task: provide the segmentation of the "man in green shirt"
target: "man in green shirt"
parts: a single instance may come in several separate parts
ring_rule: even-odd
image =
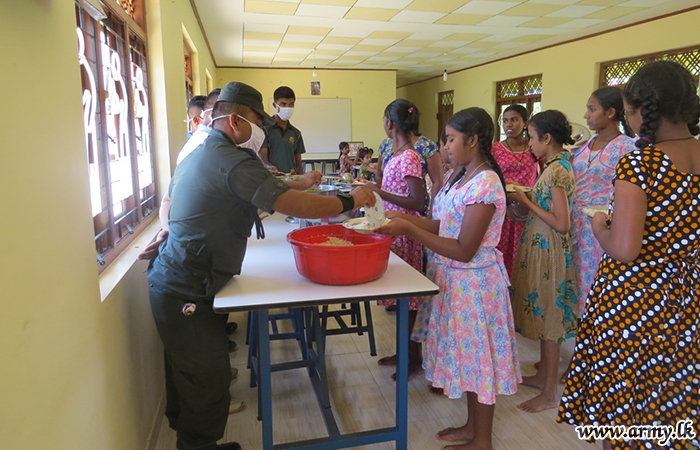
[[[301,132],[289,122],[293,114],[295,105],[295,94],[293,90],[285,85],[276,89],[273,95],[276,112],[274,116],[274,123],[266,127],[267,135],[260,151],[260,157],[267,168],[274,172],[303,174],[302,154],[306,152]]]
[[[355,189],[349,196],[326,197],[297,191],[270,174],[255,154],[264,140],[263,121],[269,118],[263,110],[261,94],[250,86],[233,82],[224,87],[213,109],[210,136],[177,166],[170,184],[169,232],[165,231],[142,253],[156,255],[148,270],[149,294],[152,311],[165,352],[166,415],[170,425],[177,433],[177,449],[182,450],[241,450],[239,443],[215,444],[223,436],[229,411],[231,370],[225,329],[227,315],[214,314],[213,297],[232,277],[240,274],[251,230],[254,224],[260,238],[262,225],[257,213],[258,209],[271,213],[275,210],[302,218],[318,218],[336,215],[374,202],[374,194],[364,187]]]

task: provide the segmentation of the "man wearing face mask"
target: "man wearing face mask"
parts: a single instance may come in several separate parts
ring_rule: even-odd
[[[226,315],[214,314],[213,297],[232,277],[240,274],[248,239],[254,224],[259,237],[263,235],[257,210],[287,214],[302,218],[318,218],[336,215],[374,202],[374,194],[361,186],[347,196],[327,197],[296,191],[270,174],[256,155],[264,138],[263,121],[270,118],[264,112],[261,93],[247,85],[233,81],[224,87],[213,110],[212,129],[207,140],[179,164],[170,183],[170,235],[160,246],[159,253],[148,269],[149,294],[152,311],[165,351],[166,416],[177,433],[177,449],[182,450],[240,450],[240,445],[234,442],[219,445],[215,442],[223,437],[229,409],[231,368],[227,350]]]
[[[274,123],[266,127],[267,137],[260,151],[260,156],[265,166],[273,172],[292,173],[303,174],[302,154],[306,153],[301,132],[289,122],[294,112],[295,100],[295,94],[293,90],[285,85],[276,89],[273,95],[275,111]]]
[[[200,114],[196,130],[181,149],[177,157],[176,163],[180,164],[184,158],[190,154],[195,149],[202,144],[209,134],[211,119],[211,112],[221,90],[217,88],[211,91],[202,103],[204,104]]]
[[[204,107],[206,99],[206,96],[196,95],[188,102],[187,113],[188,118],[184,121],[187,123],[188,131],[186,134],[187,139],[190,139],[197,129],[202,122],[202,111]]]

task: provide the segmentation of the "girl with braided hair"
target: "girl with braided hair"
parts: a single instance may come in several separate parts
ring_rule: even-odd
[[[480,108],[468,108],[449,118],[446,127],[447,142],[445,146],[455,170],[435,198],[432,219],[393,213],[388,214],[392,221],[377,231],[397,236],[407,235],[415,238],[434,253],[433,262],[435,266],[434,281],[440,288],[440,294],[431,298],[430,318],[424,348],[423,366],[433,387],[440,389],[450,398],[458,398],[467,393],[468,411],[466,425],[437,432],[438,440],[462,443],[446,447],[452,450],[492,449],[491,437],[496,396],[514,394],[521,379],[516,347],[515,333],[508,291],[508,279],[502,255],[497,249],[506,208],[506,202],[503,175],[491,152],[494,125],[489,113]]]
[[[700,238],[700,142],[695,138],[699,133],[700,101],[694,79],[684,67],[669,61],[647,63],[632,76],[623,91],[624,107],[629,124],[639,137],[637,148],[621,158],[617,166],[613,197],[607,214],[597,213],[591,220],[593,232],[604,251],[580,324],[579,335],[559,411],[558,421],[575,425],[674,426],[681,420],[691,420],[696,434],[700,429],[698,384],[700,369],[697,358],[700,351]],[[628,440],[604,441],[604,448],[626,449],[639,448],[650,449],[659,448],[659,441],[638,436]],[[665,448],[686,449],[692,436],[673,436]]]
[[[378,194],[384,202],[384,210],[401,212],[407,215],[420,216],[425,210],[426,189],[422,176],[420,156],[414,148],[411,139],[411,132],[418,127],[419,115],[415,104],[403,99],[396,99],[385,108],[383,121],[385,133],[393,140],[392,155],[384,168],[384,177],[376,183],[366,182],[366,186]],[[402,236],[393,241],[391,249],[394,253],[420,272],[423,272],[423,248],[419,241],[409,236]],[[421,343],[409,340],[409,379],[422,372]],[[424,297],[410,297],[409,302],[409,334],[412,332],[418,310]],[[396,365],[396,354],[379,359],[378,365]],[[379,300],[377,303],[386,307],[396,305],[397,299]],[[391,377],[395,379],[395,374]]]
[[[557,110],[548,110],[533,116],[528,125],[529,144],[536,157],[546,159],[543,172],[533,187],[531,198],[518,188],[508,197],[530,210],[517,253],[513,274],[512,301],[516,330],[528,339],[540,341],[540,360],[535,376],[523,377],[523,384],[540,389],[540,394],[517,406],[522,410],[533,413],[557,407],[558,403],[556,395],[560,346],[565,339],[576,336],[578,312],[573,262],[570,213],[574,191],[574,178],[571,162],[571,154],[562,147],[566,144],[573,144],[570,125],[565,115]]]

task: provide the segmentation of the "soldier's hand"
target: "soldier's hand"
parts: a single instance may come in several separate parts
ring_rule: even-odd
[[[353,198],[355,202],[355,209],[359,208],[363,206],[374,206],[376,202],[376,198],[373,192],[369,189],[363,186],[359,186],[352,190],[350,194]]]

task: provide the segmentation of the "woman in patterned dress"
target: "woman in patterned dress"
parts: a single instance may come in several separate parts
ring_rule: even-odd
[[[339,145],[339,149],[340,153],[339,158],[339,175],[341,176],[347,173],[353,174],[354,163],[355,163],[354,159],[349,156],[350,150],[350,145],[346,142],[341,142]]]
[[[538,161],[530,149],[525,134],[529,114],[525,107],[516,104],[507,107],[503,114],[502,122],[506,135],[506,139],[492,145],[492,153],[502,170],[507,184],[513,184],[528,187],[532,187],[537,179]],[[505,263],[509,276],[511,276],[521,235],[525,225],[524,220],[518,220],[515,202],[509,202],[506,218],[504,222],[501,237],[498,248],[503,254]]]
[[[421,170],[420,155],[412,148],[411,131],[417,128],[419,117],[417,109],[410,101],[398,99],[387,105],[383,121],[385,133],[394,141],[393,154],[384,168],[384,176],[381,182],[381,187],[371,182],[365,185],[379,194],[384,201],[385,211],[397,211],[409,215],[418,216],[424,213],[426,193]],[[420,242],[408,236],[401,236],[395,240],[391,247],[392,251],[417,270],[423,273],[423,251]],[[421,372],[422,359],[420,342],[409,341],[409,377]],[[416,312],[423,300],[423,297],[411,297],[409,301],[409,309],[410,335],[416,318]],[[397,358],[393,355],[379,360],[379,365],[395,365]],[[384,306],[397,304],[394,300],[379,300],[379,304]]]
[[[517,406],[526,412],[537,412],[556,407],[558,403],[556,396],[560,345],[565,339],[576,336],[577,322],[577,301],[570,229],[570,212],[574,189],[574,178],[570,162],[571,154],[563,149],[563,144],[572,144],[571,128],[564,114],[555,110],[548,110],[533,116],[528,126],[529,142],[534,154],[547,160],[545,167],[532,192],[533,201],[520,188],[508,196],[530,210],[518,251],[513,273],[513,290],[512,301],[516,330],[527,338],[540,341],[540,360],[536,375],[523,378],[523,383],[542,390],[541,394]]]
[[[441,293],[431,299],[432,307],[423,365],[433,386],[442,389],[449,398],[458,398],[467,392],[468,412],[466,424],[460,427],[442,430],[436,435],[439,440],[466,443],[447,447],[452,450],[490,449],[496,396],[516,393],[520,376],[512,314],[509,300],[507,276],[501,253],[496,249],[506,208],[503,176],[490,151],[494,128],[491,117],[482,108],[469,108],[454,115],[447,121],[448,150],[458,171],[441,190],[435,200],[434,220],[390,212],[391,223],[377,231],[398,236],[409,235],[417,239],[434,252],[436,265],[435,278]]]
[[[622,157],[618,164],[613,197],[608,216],[599,212],[591,219],[593,232],[605,252],[601,262],[581,321],[578,340],[558,415],[558,421],[576,425],[674,425],[681,420],[693,420],[695,433],[699,431],[700,341],[698,330],[700,325],[699,264],[700,240],[700,143],[692,137],[699,134],[700,101],[692,75],[683,67],[669,60],[645,64],[628,82],[623,92],[627,121],[640,137],[635,150]],[[659,441],[638,438],[631,441],[618,440],[604,442],[604,449],[659,448]],[[686,449],[689,441],[674,437],[667,448]]]
[[[585,302],[596,274],[603,251],[593,234],[588,216],[584,212],[584,208],[606,206],[609,202],[612,193],[617,163],[621,157],[635,148],[634,141],[631,137],[625,121],[621,88],[615,87],[603,87],[593,92],[588,100],[584,116],[590,129],[598,132],[585,145],[572,151],[574,176],[576,181],[572,212],[573,263],[576,275],[576,285],[578,301],[578,313],[580,318],[585,309]],[[560,379],[560,383],[564,384],[568,374],[568,369]],[[626,133],[620,133],[620,125]]]
[[[585,307],[585,300],[591,288],[603,251],[593,234],[588,216],[583,212],[584,208],[594,206],[608,206],[612,193],[617,163],[622,156],[635,149],[634,142],[625,122],[621,88],[616,87],[603,87],[593,92],[588,100],[584,117],[589,128],[597,133],[583,146],[573,151],[573,169],[576,182],[572,212],[572,235],[574,246],[574,264],[579,304],[579,317],[583,314]],[[626,134],[619,132],[621,124]]]

